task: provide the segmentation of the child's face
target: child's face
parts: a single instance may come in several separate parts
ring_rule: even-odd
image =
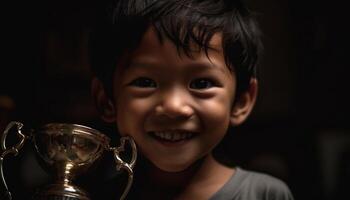
[[[116,122],[121,134],[132,136],[137,144],[140,151],[156,166],[165,171],[174,172],[181,171],[189,167],[196,161],[211,152],[224,136],[230,123],[230,114],[234,100],[236,79],[225,63],[221,43],[221,37],[218,33],[213,38],[210,45],[217,50],[209,50],[208,56],[202,51],[193,54],[193,58],[178,54],[176,47],[168,40],[160,43],[154,30],[150,28],[145,34],[139,46],[128,58],[127,67],[120,63],[114,77],[114,95],[116,110]]]

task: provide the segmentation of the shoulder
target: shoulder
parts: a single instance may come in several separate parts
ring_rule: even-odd
[[[242,194],[252,194],[258,198],[255,199],[278,200],[292,200],[293,198],[289,188],[288,187],[285,182],[277,178],[267,174],[251,171],[246,170],[238,168],[237,170],[238,176],[241,176],[241,182],[240,186],[241,190],[240,190]]]
[[[287,185],[281,180],[270,175],[262,173],[251,171],[245,170],[238,167],[233,175],[229,180],[218,192],[214,194],[210,200],[266,200],[292,200],[294,199]]]

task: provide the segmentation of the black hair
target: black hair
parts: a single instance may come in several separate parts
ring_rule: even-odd
[[[190,44],[195,43],[207,53],[210,48],[209,41],[215,33],[222,33],[222,44],[225,60],[228,67],[236,74],[237,80],[237,93],[244,91],[249,87],[250,78],[256,76],[256,69],[261,48],[260,32],[255,19],[252,13],[244,4],[241,0],[116,0],[110,8],[102,16],[95,26],[90,38],[90,63],[94,75],[102,81],[106,90],[107,94],[112,90],[112,81],[115,68],[120,57],[136,48],[146,30],[152,25],[155,29],[161,42],[166,38],[171,40],[176,46],[179,53],[184,52],[187,56],[191,56],[191,48]]]

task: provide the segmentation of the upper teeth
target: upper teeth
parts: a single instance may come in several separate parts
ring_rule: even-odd
[[[154,132],[154,135],[163,139],[169,140],[173,141],[186,139],[191,137],[193,134],[193,133],[181,131],[156,131],[158,132]]]

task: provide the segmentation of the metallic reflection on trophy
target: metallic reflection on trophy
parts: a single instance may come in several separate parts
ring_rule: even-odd
[[[17,155],[24,144],[28,140],[32,141],[40,158],[44,161],[48,168],[55,176],[55,182],[45,187],[35,194],[34,199],[45,200],[89,200],[88,194],[82,189],[72,183],[75,177],[87,171],[94,162],[99,159],[104,151],[109,151],[113,153],[115,160],[117,170],[125,170],[129,173],[128,182],[120,199],[125,198],[131,186],[133,179],[133,168],[135,164],[137,155],[136,152],[136,146],[133,140],[129,137],[123,137],[121,138],[119,147],[110,147],[109,143],[110,139],[106,136],[98,131],[89,127],[76,124],[69,124],[55,123],[47,124],[37,130],[33,130],[30,134],[26,134],[22,133],[23,124],[19,122],[10,122],[6,128],[2,136],[1,141],[0,172],[2,184],[5,189],[8,199],[12,199],[11,194],[6,184],[3,171],[3,165],[4,157],[8,154],[12,154]],[[6,138],[9,132],[15,125],[17,128],[17,134],[19,138],[19,142],[14,147],[6,147]],[[128,163],[122,160],[120,156],[121,152],[125,151],[125,144],[130,144],[132,152],[131,157],[131,161]]]

